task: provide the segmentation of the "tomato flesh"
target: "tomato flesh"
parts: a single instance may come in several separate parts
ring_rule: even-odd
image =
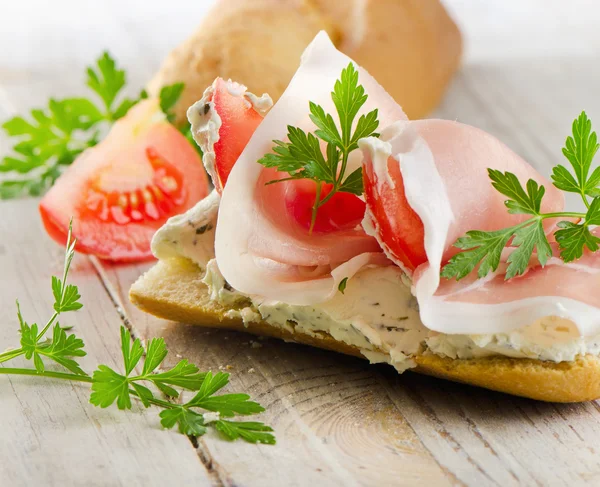
[[[106,138],[97,146],[84,152],[62,176],[40,202],[40,213],[45,227],[50,236],[61,244],[65,243],[70,219],[73,218],[73,235],[77,240],[78,251],[114,261],[137,261],[151,258],[150,242],[154,233],[170,217],[185,211],[209,193],[208,181],[198,154],[182,134],[166,121],[155,121],[158,108],[155,100],[148,100],[138,104],[122,119],[115,124]]]
[[[98,179],[93,180],[88,189],[81,215],[95,217],[102,221],[125,225],[133,221],[161,220],[172,214],[174,209],[184,204],[187,196],[187,190],[184,185],[183,174],[172,164],[167,161],[152,147],[147,147],[146,152],[146,157],[153,169],[153,176],[150,184],[130,191],[114,191],[106,192]]]
[[[365,212],[365,203],[353,194],[337,192],[325,204],[318,209],[313,229],[313,233],[325,233],[343,230],[350,230],[360,225]],[[279,184],[286,184],[285,202],[287,211],[300,226],[309,231],[311,225],[313,209],[316,198],[316,182],[308,180],[297,180]],[[321,199],[325,198],[334,186],[330,184],[321,184]]]
[[[424,246],[424,228],[421,220],[411,207],[406,198],[402,176],[397,161],[392,160],[388,162],[388,173],[393,185],[386,181],[380,182],[370,163],[363,164],[363,172],[366,203],[376,224],[379,239],[385,244],[394,258],[410,270],[414,270],[418,266],[427,261],[427,257]]]
[[[215,109],[221,119],[221,126],[219,130],[219,140],[214,144],[215,160],[215,168],[218,180],[213,182],[217,191],[221,194],[230,173],[238,158],[256,129],[263,119],[262,115],[254,109],[251,103],[242,95],[233,95],[228,87],[229,82],[218,77],[213,86],[213,94],[212,101]]]

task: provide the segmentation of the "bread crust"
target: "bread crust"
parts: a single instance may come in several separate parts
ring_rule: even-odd
[[[579,402],[597,399],[600,395],[600,361],[597,356],[587,355],[572,362],[555,363],[529,359],[519,359],[500,356],[474,359],[453,359],[426,353],[413,357],[418,366],[411,370],[420,373],[515,395],[548,402]],[[133,284],[130,291],[130,301],[142,310],[161,318],[203,326],[243,331],[257,335],[278,338],[364,358],[358,348],[336,340],[330,334],[309,335],[298,330],[292,331],[286,328],[273,326],[265,322],[252,322],[245,325],[241,318],[230,313],[228,309],[212,301],[197,266],[185,258],[159,262]]]

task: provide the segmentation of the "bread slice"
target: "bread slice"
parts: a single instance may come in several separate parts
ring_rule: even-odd
[[[600,398],[600,361],[597,356],[588,355],[573,362],[554,363],[528,359],[518,359],[500,356],[496,357],[472,359],[452,359],[426,353],[415,357],[416,372],[538,400],[554,402],[579,402]],[[166,261],[160,261],[132,285],[130,292],[131,302],[142,310],[161,318],[203,326],[236,330],[283,339],[364,358],[357,347],[338,341],[326,333],[315,336],[274,326],[264,322],[254,322],[244,325],[243,320],[230,314],[228,309],[210,300],[207,286],[201,280],[202,275],[195,264],[185,259],[174,259]]]

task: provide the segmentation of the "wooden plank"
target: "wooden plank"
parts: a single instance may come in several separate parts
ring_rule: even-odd
[[[368,374],[383,385],[383,389],[374,389],[371,394],[388,395],[424,445],[441,465],[451,482],[469,485],[504,485],[593,484],[598,481],[600,466],[596,453],[600,447],[597,433],[599,416],[597,403],[578,405],[548,405],[413,375],[396,377],[393,372],[379,369]],[[439,111],[440,116],[474,124],[495,135],[545,173],[561,158],[560,149],[569,130],[571,121],[584,106],[592,118],[600,119],[600,104],[592,91],[599,78],[585,58],[570,60],[567,64],[571,69],[561,68],[551,59],[508,59],[468,62]],[[304,382],[310,383],[323,372],[313,366],[303,376],[291,362],[302,361],[289,347],[278,346],[253,352],[230,342],[231,356],[239,360],[242,353],[269,365],[271,369],[282,369],[282,363],[272,364],[285,355],[289,369],[279,372],[295,382],[287,389],[275,382],[278,391],[292,395],[304,392]],[[192,341],[203,342],[203,355],[215,352],[204,348],[208,340],[215,346],[227,336],[219,332],[184,331],[184,344],[175,324],[164,329],[174,346],[190,349]],[[302,353],[309,356],[307,363],[330,360],[329,355],[304,349]],[[338,368],[348,359],[332,359]],[[337,414],[323,421],[336,422]],[[124,281],[118,272],[113,281]],[[582,76],[572,77],[573,70]]]
[[[431,379],[416,379],[409,397],[395,393],[396,380],[390,380],[390,393],[426,446],[443,465],[451,469],[462,482],[476,485],[494,482],[503,485],[595,484],[600,474],[600,463],[596,453],[600,445],[597,434],[599,416],[597,402],[575,405],[552,405],[508,397],[495,393],[481,393],[477,389],[437,383]],[[551,166],[562,160],[560,149],[569,133],[572,121],[584,107],[592,119],[600,120],[600,102],[593,92],[593,86],[598,84],[598,74],[584,57],[574,57],[561,62],[551,58],[527,59],[493,59],[468,63],[455,81],[448,96],[439,111],[440,116],[476,125],[495,135],[544,173],[549,175]],[[573,207],[579,203],[576,198],[568,198],[568,204]]]
[[[388,391],[422,441],[442,465],[454,473],[458,480],[468,485],[573,485],[594,484],[600,474],[600,460],[596,454],[600,445],[597,434],[600,418],[595,403],[572,405],[547,404],[454,384],[414,375],[405,379],[388,377]],[[409,394],[397,393],[398,381],[409,388]]]
[[[165,335],[175,353],[196,358],[202,367],[233,365],[232,390],[249,390],[270,408],[263,418],[276,426],[280,444],[275,448],[225,443],[209,436],[198,445],[198,454],[210,469],[214,483],[226,485],[340,485],[403,483],[494,485],[598,484],[598,404],[554,407],[408,374],[400,377],[383,367],[369,367],[356,360],[293,345],[261,340],[262,348],[253,348],[249,336],[204,330],[158,321],[129,309],[125,296],[130,283],[144,266],[107,268],[105,278],[139,336]],[[599,74],[590,61],[598,57],[597,10],[582,12],[572,2],[532,1],[517,7],[503,2],[446,0],[460,16],[467,36],[474,41],[468,48],[466,64],[440,111],[442,116],[467,122],[493,133],[543,171],[560,158],[560,148],[573,117],[584,107],[596,121],[600,116],[599,100],[595,95]],[[42,2],[12,2],[0,20],[0,44],[12,46],[0,54],[0,85],[4,85],[14,109],[46,102],[49,87],[56,96],[82,93],[81,69],[107,46],[132,70],[132,85],[140,84],[157,65],[162,54],[196,24],[195,14],[210,2],[176,3],[166,12],[149,3],[104,1],[96,16],[85,15],[79,3],[67,0],[53,4],[56,20],[87,32],[108,29],[107,36],[89,36],[86,43],[74,43],[70,29],[57,30]],[[15,392],[2,389],[1,409],[10,406],[9,445],[25,445],[24,451],[8,451],[9,446],[0,447],[10,471],[26,476],[43,474],[52,480],[51,462],[58,462],[63,472],[69,455],[83,463],[76,480],[86,479],[84,469],[94,475],[92,483],[112,483],[102,472],[122,469],[135,485],[134,465],[145,473],[157,471],[128,450],[120,460],[116,452],[136,430],[129,424],[147,416],[97,410],[86,404],[86,392],[61,385],[40,397],[29,381],[18,380]],[[37,293],[47,292],[47,282],[31,284],[23,274],[6,280],[3,274],[0,315],[4,323],[13,322],[12,295],[30,296],[36,315],[42,316],[48,305]],[[86,341],[106,355],[100,343],[103,332],[115,343],[114,309],[103,300],[92,305],[102,313],[85,321]],[[38,272],[50,252],[16,240],[26,253],[10,257],[10,265]],[[72,395],[83,403],[74,413],[63,407],[83,430],[67,438],[66,419],[49,406]],[[95,451],[98,457],[90,458],[88,431],[97,419],[103,425]],[[85,259],[80,259],[76,277],[90,279],[85,288],[100,289]],[[0,333],[0,346],[15,338],[5,326]],[[184,460],[172,459],[179,476],[181,465],[189,465],[187,451]],[[0,233],[0,254],[6,250],[4,233]],[[58,266],[60,250],[54,250],[52,261]],[[0,255],[2,274],[8,258]],[[21,232],[22,217],[12,223]],[[157,440],[172,449],[163,435]],[[27,14],[28,25],[17,22]],[[18,463],[28,454],[28,465]],[[112,360],[116,360],[115,350],[109,349]],[[153,416],[145,423],[157,424]],[[59,443],[52,434],[62,435]],[[42,423],[36,412],[44,413]]]
[[[428,485],[450,485],[451,481],[428,453],[386,393],[379,377],[379,368],[370,366],[363,361],[294,344],[258,339],[247,334],[206,329],[156,319],[137,310],[127,299],[128,288],[144,268],[97,263],[98,269],[119,306],[124,312],[136,333],[146,339],[153,336],[163,336],[174,355],[188,358],[204,369],[227,370],[231,373],[231,391],[247,391],[268,409],[260,418],[275,428],[278,442],[276,447],[257,446],[241,443],[226,443],[211,435],[199,441],[199,451],[214,464],[224,485],[242,483],[249,486],[308,485],[414,485],[420,481]]]
[[[1,376],[0,381],[0,414],[2,418],[2,441],[0,445],[0,477],[2,485],[170,485],[212,485],[212,481],[187,438],[174,432],[161,431],[156,409],[145,410],[137,406],[130,412],[121,412],[114,408],[103,410],[89,404],[89,387],[30,377]],[[14,299],[19,297],[25,318],[31,322],[43,322],[52,310],[51,275],[60,273],[62,269],[63,250],[46,236],[38,217],[37,201],[0,202],[0,324],[0,349],[18,345],[19,338]],[[119,324],[121,320],[88,259],[78,256],[74,262],[71,278],[79,287],[84,308],[60,321],[65,325],[71,324],[86,343],[87,356],[82,359],[84,369],[91,371],[100,363],[120,368]]]
[[[241,476],[248,485],[288,485],[306,485],[326,479],[329,485],[337,485],[339,472],[331,461],[331,454],[341,459],[339,466],[350,469],[353,477],[360,485],[378,481],[414,485],[415,481],[441,483],[441,478],[431,476],[439,467],[430,463],[429,452],[438,462],[450,483],[469,485],[539,485],[593,482],[600,474],[600,438],[598,434],[600,415],[596,403],[580,405],[550,405],[412,374],[398,375],[389,367],[370,366],[355,359],[300,346],[224,331],[199,329],[188,325],[166,322],[143,314],[126,302],[126,291],[135,274],[129,267],[105,266],[104,277],[135,328],[141,322],[140,333],[144,336],[163,335],[172,350],[209,368],[232,366],[232,389],[248,390],[268,408],[264,418],[276,427],[279,443],[274,452],[245,445],[226,445],[209,440],[200,444],[200,449],[208,447],[210,457],[219,464],[219,476],[228,482]],[[399,451],[396,458],[379,461],[378,455],[391,448]],[[256,477],[248,474],[257,461],[263,468]],[[325,447],[315,450],[320,444],[311,442],[312,435],[325,441]],[[420,462],[408,467],[401,460],[410,451],[411,463]],[[297,475],[302,475],[302,482],[296,484]],[[314,479],[314,469],[322,469]]]

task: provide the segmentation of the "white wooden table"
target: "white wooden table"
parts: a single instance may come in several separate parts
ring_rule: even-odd
[[[173,357],[186,356],[206,370],[232,365],[232,390],[248,391],[268,408],[261,419],[275,427],[278,443],[275,447],[225,442],[210,434],[196,441],[160,428],[155,410],[101,410],[88,404],[88,388],[27,378],[0,377],[0,486],[43,485],[60,486],[83,485],[317,486],[400,485],[600,485],[600,404],[559,405],[540,403],[441,381],[409,373],[399,376],[387,366],[371,366],[357,359],[273,340],[258,341],[263,347],[254,348],[245,334],[206,330],[157,320],[134,309],[127,300],[128,287],[147,266],[110,266],[79,255],[71,277],[83,294],[84,309],[65,320],[85,339],[89,355],[83,361],[90,368],[101,362],[116,366],[119,360],[118,329],[123,322],[136,337],[165,336]],[[544,172],[561,158],[560,149],[573,118],[584,108],[600,128],[600,34],[600,10],[590,1],[535,0],[528,1],[454,0],[447,2],[463,27],[468,43],[464,65],[437,114],[481,127],[497,136]],[[164,55],[193,29],[212,1],[65,1],[3,0],[0,5],[0,120],[45,102],[49,96],[83,94],[83,68],[107,47],[127,69],[134,93],[158,66]],[[0,203],[0,350],[15,344],[18,330],[13,301],[19,297],[29,320],[43,320],[51,306],[50,276],[60,271],[63,251],[43,234],[34,199]]]

